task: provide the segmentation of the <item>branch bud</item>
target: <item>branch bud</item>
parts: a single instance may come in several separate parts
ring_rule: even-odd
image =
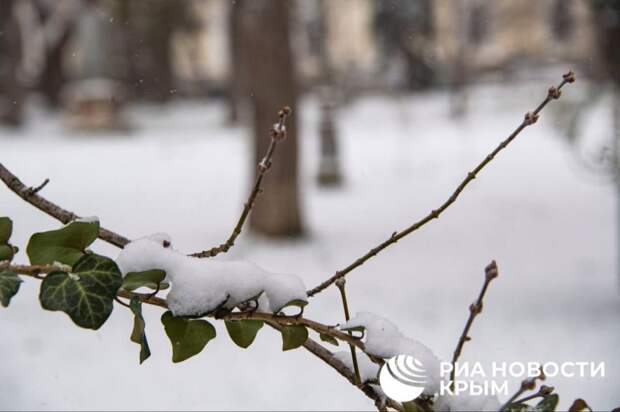
[[[561,95],[561,91],[560,90],[553,86],[549,88],[548,93],[549,98],[555,99],[559,99]]]
[[[535,124],[539,117],[539,115],[529,112],[525,114],[524,121],[525,125],[530,125]]]
[[[563,75],[563,77],[564,81],[568,83],[572,83],[576,81],[576,77],[573,71],[572,70],[567,73]]]

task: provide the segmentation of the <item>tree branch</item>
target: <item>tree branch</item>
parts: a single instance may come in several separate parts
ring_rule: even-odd
[[[346,280],[344,278],[340,278],[336,283],[341,295],[342,300],[345,319],[348,323],[350,316],[348,304],[345,287]],[[353,345],[349,345],[350,348],[355,375],[358,383],[361,383],[361,379],[355,348]],[[352,336],[354,334],[350,331],[347,333]]]
[[[528,126],[534,124],[537,120],[541,111],[551,100],[558,99],[561,94],[560,90],[565,84],[575,82],[575,74],[571,71],[563,75],[563,79],[558,86],[549,88],[548,92],[546,97],[533,112],[526,113],[522,122],[516,129],[489,154],[472,170],[471,170],[446,201],[423,218],[402,231],[393,232],[389,238],[365,254],[343,269],[338,271],[331,277],[322,283],[307,291],[309,297],[313,296],[322,291],[331,285],[338,279],[343,277],[370,259],[389,246],[422,227],[431,221],[438,218],[451,205],[455,202],[461,193],[470,182],[474,180],[479,172],[489,163],[494,159],[497,154],[505,148]]]
[[[66,224],[74,220],[79,218],[79,216],[70,211],[66,210],[41,196],[37,194],[37,188],[33,189],[25,185],[0,162],[0,179],[5,183],[8,188],[24,200],[52,217]],[[101,227],[98,237],[103,240],[122,249],[130,240],[110,230]]]
[[[472,303],[469,308],[470,314],[460,338],[453,354],[452,363],[452,368],[450,376],[451,383],[450,384],[451,388],[454,388],[455,370],[456,363],[462,352],[464,344],[471,339],[468,335],[471,327],[476,316],[481,313],[483,306],[483,302],[484,296],[491,281],[498,276],[498,270],[496,262],[492,261],[485,269],[485,281],[475,303]]]
[[[513,402],[521,396],[524,392],[534,390],[536,386],[536,380],[545,380],[545,376],[541,368],[539,375],[532,377],[527,378],[522,381],[520,386],[516,393],[512,395],[508,401],[499,409],[499,412],[506,411]]]
[[[244,224],[255,203],[257,197],[261,192],[261,188],[262,180],[272,164],[271,160],[278,141],[283,140],[286,136],[286,132],[285,123],[287,118],[291,113],[290,107],[286,106],[278,112],[279,121],[273,127],[270,132],[270,144],[264,157],[258,165],[258,173],[252,190],[245,204],[237,223],[228,239],[220,245],[207,250],[191,254],[192,257],[202,258],[213,257],[220,253],[226,253],[229,249],[233,247],[236,239],[241,233]]]

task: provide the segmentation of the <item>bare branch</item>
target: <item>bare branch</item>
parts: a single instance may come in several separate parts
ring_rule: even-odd
[[[279,121],[273,127],[270,132],[270,144],[264,157],[258,165],[258,171],[254,185],[236,225],[228,239],[222,244],[207,250],[191,254],[192,257],[202,258],[213,257],[220,253],[226,253],[229,249],[233,247],[236,239],[241,233],[244,224],[255,203],[257,197],[261,192],[261,186],[264,176],[271,166],[272,162],[272,157],[278,141],[283,140],[286,136],[286,130],[285,125],[287,117],[292,113],[290,107],[286,106],[278,112]]]
[[[0,162],[0,179],[5,183],[7,187],[24,200],[52,217],[66,224],[80,217],[79,216],[57,205],[37,194],[38,189],[32,189],[26,186]],[[121,235],[101,227],[98,237],[103,240],[122,249],[130,241]]]
[[[344,313],[346,322],[350,320],[350,316],[347,298],[345,288],[346,279],[340,278],[336,283],[341,295],[343,306]],[[355,348],[353,345],[349,345],[350,348],[355,375],[358,383],[361,383],[361,378],[359,370]],[[353,336],[353,334],[350,330],[347,334]]]
[[[465,343],[470,340],[469,333],[471,327],[476,316],[481,313],[483,306],[483,302],[484,296],[491,281],[498,276],[498,270],[496,262],[492,261],[485,269],[485,280],[481,290],[475,303],[472,303],[469,308],[469,317],[453,354],[452,363],[452,368],[450,377],[452,389],[454,387],[455,371],[455,365],[462,352],[463,347]]]
[[[499,412],[505,411],[509,408],[510,404],[514,403],[516,399],[518,399],[524,392],[534,390],[536,386],[536,380],[544,380],[546,378],[541,368],[539,375],[533,377],[527,378],[522,381],[520,386],[516,393],[512,395],[508,401],[499,409]]]
[[[49,183],[50,179],[48,178],[46,178],[39,186],[35,187],[30,187],[28,190],[29,195],[32,195],[37,193],[41,190]]]
[[[528,112],[519,126],[472,170],[466,176],[446,201],[423,218],[402,231],[393,232],[389,238],[365,254],[343,269],[338,271],[331,277],[322,283],[307,291],[308,296],[312,296],[322,291],[331,285],[338,279],[343,277],[382,251],[389,246],[422,227],[431,221],[438,218],[443,212],[455,202],[461,193],[470,182],[474,180],[479,172],[489,163],[494,159],[497,154],[505,148],[528,126],[536,122],[541,111],[551,100],[558,99],[561,94],[560,90],[565,84],[575,82],[575,74],[571,71],[563,75],[563,79],[557,87],[552,87],[549,89],[546,97],[533,112]]]

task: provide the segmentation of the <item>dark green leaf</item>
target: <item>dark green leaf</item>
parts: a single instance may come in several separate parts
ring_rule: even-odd
[[[545,412],[551,412],[555,411],[559,401],[559,396],[556,394],[552,394],[547,396],[536,405],[535,409],[536,411]]]
[[[332,336],[321,333],[319,336],[321,341],[322,341],[338,346],[339,344],[338,340],[333,337]]]
[[[587,409],[591,411],[591,409],[585,400],[578,398],[579,399],[575,399],[575,400],[571,406],[568,411],[571,412],[582,412],[582,411]]]
[[[282,332],[283,345],[282,350],[285,351],[295,349],[303,345],[306,341],[308,337],[308,332],[306,327],[302,325],[289,325],[282,327],[281,334]]]
[[[27,253],[32,264],[51,264],[58,262],[72,266],[84,255],[84,250],[98,237],[99,231],[99,222],[77,222],[72,222],[60,229],[46,232],[35,233],[30,239],[27,248]]]
[[[508,412],[523,412],[527,411],[531,409],[530,405],[523,403],[513,403],[509,405],[508,406],[506,410]]]
[[[130,308],[134,315],[134,323],[130,339],[131,341],[140,345],[140,364],[142,364],[151,354],[147,339],[145,333],[145,322],[142,313],[142,304],[138,297],[133,297],[130,302]]]
[[[263,326],[263,322],[258,320],[226,320],[225,323],[226,328],[230,336],[234,343],[243,348],[249,347],[253,342],[258,332]]]
[[[403,409],[407,412],[423,412],[423,409],[417,405],[418,404],[414,401],[410,401],[406,402],[402,402]]]
[[[13,258],[14,254],[14,250],[12,246],[7,244],[5,245],[0,245],[0,261],[7,261],[5,260],[11,261]]]
[[[0,270],[0,302],[4,307],[8,307],[9,304],[12,297],[18,292],[20,284],[23,281],[16,274],[8,270]]]
[[[156,269],[140,272],[128,272],[123,280],[122,288],[128,291],[132,291],[141,287],[147,287],[156,291],[158,283],[160,286],[160,290],[164,289],[169,285],[165,284],[161,284],[166,275],[164,271]]]
[[[7,217],[0,217],[0,244],[6,244],[10,238],[11,237],[13,224],[11,219]]]
[[[300,307],[298,308],[302,309],[306,306],[308,302],[304,300],[296,299],[285,304],[276,310],[275,313],[277,313],[288,307],[293,306]]]
[[[103,256],[89,254],[81,257],[73,267],[73,272],[68,274],[60,271],[49,274],[42,282],[39,299],[44,309],[55,311],[62,311],[68,314],[75,323],[79,326],[96,330],[103,325],[113,310],[113,299],[121,285],[122,279],[120,272],[115,262]]]
[[[198,320],[191,320],[181,317],[174,317],[169,310],[162,315],[161,320],[165,328],[166,333],[171,342],[173,350],[172,360],[174,363],[181,362],[201,352],[208,342],[216,337],[216,329],[207,321],[202,319]]]

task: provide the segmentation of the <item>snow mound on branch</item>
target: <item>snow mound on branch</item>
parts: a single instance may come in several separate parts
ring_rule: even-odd
[[[357,356],[358,366],[362,383],[365,383],[369,381],[377,381],[380,367],[374,363],[365,354],[357,352]],[[352,356],[350,351],[340,351],[334,353],[334,357],[344,364],[354,374],[354,368],[352,360]]]
[[[462,411],[497,411],[501,406],[496,396],[486,395],[471,395],[467,393],[461,393],[457,395],[446,394],[438,397],[434,404],[434,409],[437,411],[447,411],[451,412]]]
[[[358,312],[356,315],[344,324],[339,327],[343,330],[349,330],[361,328],[365,328],[365,348],[367,353],[384,359],[388,359],[401,354],[409,355],[420,361],[426,370],[428,380],[423,393],[427,395],[434,395],[439,389],[441,380],[440,367],[440,361],[429,348],[417,341],[402,334],[396,325],[384,318],[369,312]]]
[[[123,274],[158,269],[166,271],[166,279],[173,285],[166,299],[173,316],[203,315],[220,307],[231,309],[242,303],[261,296],[258,310],[275,313],[292,301],[307,302],[306,288],[301,279],[294,275],[275,274],[267,271],[252,263],[240,261],[220,261],[212,259],[200,259],[184,255],[173,248],[170,236],[162,233],[157,233],[131,242],[124,247],[116,261]]]

